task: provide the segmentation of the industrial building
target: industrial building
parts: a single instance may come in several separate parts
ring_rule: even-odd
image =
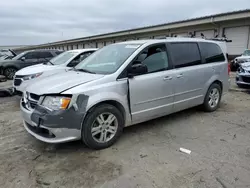
[[[250,48],[250,9],[246,9],[248,10],[243,10],[218,14],[185,20],[173,22],[157,25],[140,28],[138,28],[110,33],[92,36],[67,40],[44,44],[33,46],[29,46],[22,48],[15,49],[18,51],[21,51],[33,49],[55,49],[68,50],[82,48],[100,48],[107,45],[118,42],[131,40],[148,39],[156,39],[168,37],[199,37],[203,34],[205,38],[220,37],[226,37],[233,42],[227,43],[228,51],[229,56],[235,56],[241,54],[245,49]]]

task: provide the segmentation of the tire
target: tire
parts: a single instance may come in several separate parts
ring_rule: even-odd
[[[9,67],[5,69],[4,72],[4,76],[8,79],[12,80],[14,76],[17,71],[17,69],[13,67]]]
[[[219,107],[221,99],[222,93],[222,89],[220,85],[216,83],[213,83],[209,88],[206,94],[203,105],[203,110],[207,112],[211,112],[215,111]],[[213,95],[213,98],[211,99],[212,92],[218,92],[218,94]],[[212,103],[210,102],[213,101]]]
[[[122,133],[124,126],[124,118],[122,114],[117,108],[112,105],[106,104],[102,104],[100,105],[95,107],[88,112],[82,126],[82,139],[83,141],[89,148],[94,149],[102,149],[107,148],[114,144],[118,138],[119,138]],[[110,119],[111,124],[108,125],[108,119]]]

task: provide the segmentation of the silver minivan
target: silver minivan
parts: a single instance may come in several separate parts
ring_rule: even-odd
[[[215,111],[219,106],[221,98],[223,92],[227,92],[229,87],[229,75],[228,64],[225,53],[220,46],[219,42],[202,39],[180,38],[170,38],[161,40],[131,41],[113,44],[102,48],[77,65],[75,69],[40,80],[26,88],[21,101],[21,110],[25,129],[36,138],[47,143],[60,143],[75,140],[81,140],[89,147],[95,149],[102,149],[111,146],[120,136],[124,127],[153,119],[199,105],[203,106],[204,110],[210,112]]]

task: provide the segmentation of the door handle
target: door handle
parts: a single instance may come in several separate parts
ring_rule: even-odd
[[[165,81],[168,80],[172,80],[172,77],[171,76],[167,76],[166,77],[165,76],[163,80]]]
[[[179,74],[178,76],[177,74],[177,78],[182,78],[183,76],[183,74]]]

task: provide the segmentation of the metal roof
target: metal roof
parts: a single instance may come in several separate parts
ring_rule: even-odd
[[[114,32],[96,35],[85,37],[78,38],[66,40],[47,43],[39,45],[33,45],[33,47],[39,47],[57,45],[61,45],[67,43],[74,43],[82,41],[96,40],[115,37],[114,35],[126,35],[143,32],[143,30],[154,29],[161,28],[159,27],[164,27],[164,29],[166,29],[165,27],[169,27],[173,25],[177,25],[176,28],[181,27],[178,24],[195,22],[194,25],[197,24],[203,24],[201,23],[196,23],[195,21],[202,21],[208,19],[209,19],[209,22],[217,22],[225,20],[227,20],[227,18],[222,17],[224,16],[228,16],[233,15],[242,14],[246,13],[247,15],[236,17],[233,19],[238,19],[244,17],[250,17],[250,9],[244,9],[246,10],[233,11],[224,13],[216,14],[200,17],[178,21],[171,22],[155,25],[148,26],[125,30]],[[222,18],[217,20],[216,19],[216,18]]]

